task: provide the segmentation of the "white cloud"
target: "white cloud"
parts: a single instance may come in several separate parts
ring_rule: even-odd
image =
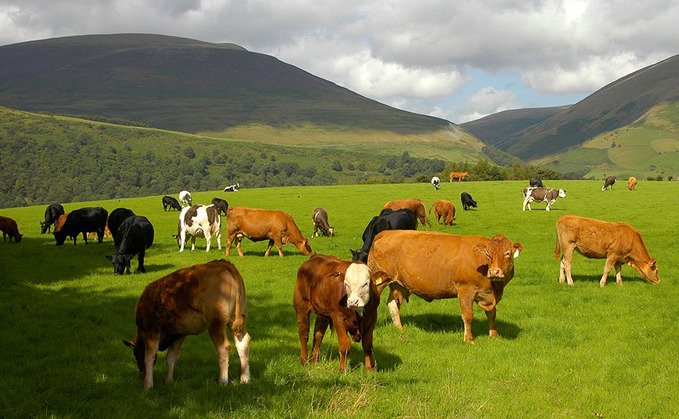
[[[488,86],[483,88],[475,93],[462,103],[462,105],[452,110],[449,114],[449,119],[458,123],[462,123],[478,119],[486,116],[495,113],[510,109],[517,108],[518,105],[516,93],[508,90],[498,90],[491,86]]]

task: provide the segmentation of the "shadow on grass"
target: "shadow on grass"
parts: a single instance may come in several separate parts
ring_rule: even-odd
[[[411,325],[427,332],[445,332],[458,331],[463,334],[464,326],[461,316],[457,315],[441,314],[428,314],[402,315],[401,316],[403,326]],[[500,336],[506,339],[512,340],[516,339],[521,332],[521,328],[514,324],[496,318],[496,325]],[[488,322],[485,315],[478,316],[476,312],[471,327],[474,338],[480,336],[488,336],[489,331]],[[387,321],[391,324],[391,319]]]

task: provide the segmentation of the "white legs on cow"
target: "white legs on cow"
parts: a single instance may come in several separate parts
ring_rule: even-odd
[[[232,329],[232,333],[234,337],[236,349],[238,353],[241,365],[240,383],[249,383],[250,381],[249,357],[250,335],[246,332],[241,340],[236,333],[235,334]]]
[[[181,347],[185,339],[185,336],[178,339],[168,348],[166,358],[168,369],[165,379],[166,382],[172,381],[173,379],[174,368],[179,357]]]
[[[616,274],[616,281],[617,285],[622,286],[621,269],[622,264],[614,259],[609,257],[606,261],[603,275],[600,281],[600,287],[604,287],[607,281],[608,275],[613,268],[615,268]]]
[[[158,350],[159,346],[159,339],[148,339],[145,343],[146,346],[144,356],[145,377],[144,382],[144,389],[147,390],[153,388],[153,368]]]

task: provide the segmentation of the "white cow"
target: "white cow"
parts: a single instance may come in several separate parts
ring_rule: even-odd
[[[205,206],[203,205],[194,205],[196,206],[186,207],[180,213],[178,225],[178,234],[173,236],[177,241],[181,253],[182,252],[189,237],[192,239],[191,250],[195,249],[196,236],[202,236],[206,238],[206,252],[209,252],[212,238],[216,236],[218,247],[221,251],[221,219],[219,211],[214,205]]]
[[[179,193],[179,201],[182,207],[187,207],[192,205],[192,199],[191,195],[188,191],[184,190]]]
[[[434,187],[435,190],[438,190],[440,185],[440,178],[436,176],[434,176],[433,178],[432,176],[431,182]]]

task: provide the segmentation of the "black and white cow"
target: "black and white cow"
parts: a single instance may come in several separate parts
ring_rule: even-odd
[[[530,179],[529,183],[531,187],[544,187],[544,185],[542,181],[539,177],[532,177],[534,178]]]
[[[320,236],[325,236],[334,237],[334,228],[329,225],[327,212],[322,208],[319,207],[314,210],[312,214],[312,218],[314,225],[314,230],[311,237],[318,237],[319,235],[318,231],[320,230]]]
[[[114,241],[118,243],[118,251],[113,255],[108,255],[105,257],[112,262],[114,267],[114,276],[125,273],[130,274],[130,262],[133,257],[138,254],[138,271],[145,273],[144,260],[146,249],[150,248],[154,239],[154,230],[152,225],[146,217],[134,215],[126,218],[118,228]]]
[[[212,199],[211,204],[215,207],[225,216],[227,215],[228,208],[229,206],[227,201],[223,199],[216,197]]]
[[[174,197],[168,196],[163,196],[162,199],[162,203],[164,210],[164,211],[168,211],[168,207],[170,209],[175,209],[179,211],[181,211],[182,208],[178,201]]]
[[[602,188],[602,191],[604,191],[610,188],[612,191],[612,188],[614,184],[616,181],[616,177],[612,176],[610,176],[606,178],[604,184]]]
[[[566,198],[566,192],[562,189],[528,187],[523,190],[523,195],[524,199],[523,204],[523,211],[525,211],[527,205],[529,210],[531,210],[530,204],[535,201],[540,202],[547,202],[546,211],[550,211],[550,206],[559,198]]]
[[[461,201],[463,208],[465,211],[469,209],[471,207],[477,208],[477,202],[473,199],[471,195],[466,192],[462,192],[464,193],[461,193]]]
[[[57,246],[63,245],[67,236],[72,237],[75,245],[78,234],[82,233],[86,244],[87,244],[87,232],[97,232],[98,242],[102,244],[108,216],[108,211],[101,207],[86,207],[77,210],[71,211],[66,218],[64,224],[60,230],[53,233],[56,240]]]
[[[237,184],[230,185],[224,188],[224,192],[234,192],[239,191],[240,187],[239,183],[235,183]]]
[[[192,198],[190,192],[189,192],[185,190],[179,193],[179,201],[182,207],[187,207],[192,205]]]
[[[119,244],[117,236],[118,229],[127,218],[136,215],[132,210],[125,208],[115,208],[109,215],[107,223],[109,230],[114,241],[114,246],[118,246]]]
[[[417,218],[413,212],[409,209],[392,210],[387,208],[382,210],[379,216],[373,217],[364,231],[362,237],[364,244],[362,248],[358,250],[350,250],[353,256],[351,260],[367,262],[369,250],[372,245],[373,240],[377,234],[385,230],[417,230]]]
[[[59,216],[65,213],[64,209],[62,205],[57,203],[49,205],[46,209],[45,214],[45,222],[40,221],[41,227],[41,234],[43,234],[51,231],[51,226],[58,220]]]
[[[435,190],[438,190],[440,186],[440,178],[436,176],[433,176],[431,180],[431,184],[433,185]]]
[[[217,239],[218,248],[221,250],[221,223],[220,210],[213,206],[195,205],[190,207],[185,207],[180,214],[178,222],[178,234],[172,236],[176,239],[181,253],[184,249],[185,245],[190,237],[192,239],[191,250],[195,249],[196,236],[205,236],[207,244],[205,251],[209,253],[212,236]]]

